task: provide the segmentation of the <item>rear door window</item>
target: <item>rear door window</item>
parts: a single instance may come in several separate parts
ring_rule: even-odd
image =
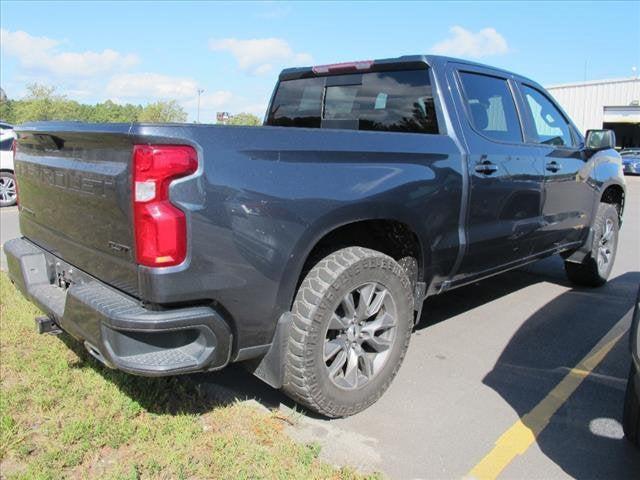
[[[390,131],[439,134],[432,90],[427,69],[416,70],[379,72],[359,74],[337,75],[304,79],[288,80],[280,82],[267,121],[267,125],[320,128],[347,128],[377,131]]]
[[[460,76],[463,86],[467,108],[471,122],[476,130],[485,136],[497,141],[515,143],[522,143],[522,133],[520,123],[512,93],[506,79],[480,74],[468,72],[461,72]]]

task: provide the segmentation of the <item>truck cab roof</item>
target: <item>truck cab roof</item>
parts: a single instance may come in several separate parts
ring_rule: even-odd
[[[509,76],[538,86],[538,83],[526,77],[513,72],[477,62],[453,57],[434,55],[406,55],[392,58],[348,62],[326,65],[289,68],[282,70],[279,76],[279,81],[318,76],[349,73],[358,73],[368,71],[378,71],[404,69],[417,69],[425,66],[439,68],[449,63],[464,64]]]

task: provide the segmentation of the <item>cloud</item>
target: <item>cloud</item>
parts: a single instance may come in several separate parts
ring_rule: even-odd
[[[500,55],[509,52],[509,48],[506,39],[493,28],[485,28],[475,33],[460,26],[453,26],[450,30],[451,36],[443,41],[437,43],[431,48],[431,52],[435,54],[478,58],[495,55]]]
[[[234,96],[231,92],[223,90],[220,90],[209,93],[205,92],[200,96],[200,106],[202,110],[214,110],[229,105]],[[185,107],[197,107],[197,94],[194,98],[184,103]]]
[[[311,63],[312,59],[311,55],[307,53],[296,53],[285,40],[278,38],[252,39],[243,40],[232,38],[224,39],[209,39],[209,48],[213,51],[226,51],[231,53],[235,58],[239,67],[243,70],[256,75],[263,75],[269,73],[276,66],[286,65],[291,66]]]
[[[0,28],[0,44],[2,48],[2,52],[8,56],[16,57],[22,68],[32,71],[38,71],[62,77],[66,76],[87,77],[95,76],[121,69],[125,69],[138,63],[138,57],[133,54],[123,54],[111,49],[106,49],[101,52],[88,51],[80,52],[61,51],[59,41],[45,37],[35,37],[23,31],[10,31]]]
[[[133,98],[174,99],[178,100],[191,98],[196,96],[198,85],[195,80],[188,78],[181,78],[152,73],[132,73],[130,74],[119,74],[112,76],[107,85],[106,90],[109,95],[120,98]]]
[[[160,100],[176,100],[188,113],[190,118],[196,119],[197,115],[199,85],[194,79],[168,76],[155,73],[142,73],[138,74],[122,74],[113,76],[107,85],[106,92],[115,103],[125,103],[131,101],[136,103],[142,100],[150,102]],[[200,103],[201,119],[205,122],[215,122],[215,112],[222,110],[234,111],[231,103],[236,99],[230,91],[222,90],[214,90],[210,92],[204,91],[200,97]]]

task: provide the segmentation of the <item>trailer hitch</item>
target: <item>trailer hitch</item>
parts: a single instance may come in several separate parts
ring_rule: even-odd
[[[47,334],[58,335],[62,333],[62,329],[61,329],[54,319],[48,316],[40,316],[35,318],[36,329],[39,334]]]

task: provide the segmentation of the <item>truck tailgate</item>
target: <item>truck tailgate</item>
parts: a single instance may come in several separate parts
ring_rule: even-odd
[[[20,226],[22,235],[74,266],[132,295],[137,295],[138,284],[134,250],[134,240],[132,216],[131,182],[132,140],[128,133],[129,125],[78,125],[77,130],[67,124],[66,130],[52,125],[50,131],[40,123],[36,131],[20,130],[15,165],[19,188]]]

